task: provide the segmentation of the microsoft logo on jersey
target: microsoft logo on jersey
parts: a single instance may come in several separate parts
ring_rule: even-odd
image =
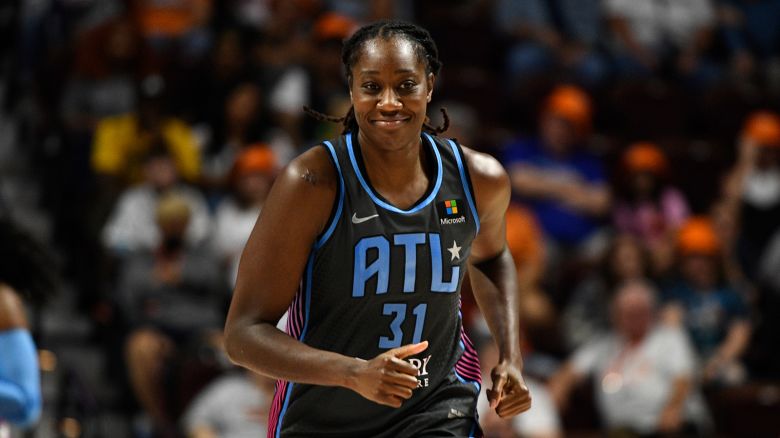
[[[458,202],[460,202],[456,199],[451,199],[453,200],[448,200],[444,201],[444,208],[447,216],[455,215],[458,214]]]
[[[461,199],[450,199],[439,203],[440,221],[441,225],[447,225],[459,223],[465,223],[466,219],[463,213],[463,204]]]

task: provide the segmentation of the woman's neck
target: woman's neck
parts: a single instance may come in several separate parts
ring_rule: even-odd
[[[426,172],[427,158],[421,145],[420,137],[389,147],[385,145],[380,146],[363,135],[359,131],[358,135],[359,145],[367,175],[374,189],[398,207],[403,208],[410,206],[424,194],[428,186],[429,178]]]

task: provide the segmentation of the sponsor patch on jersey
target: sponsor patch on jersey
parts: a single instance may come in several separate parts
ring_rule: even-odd
[[[464,209],[464,205],[461,199],[450,199],[439,203],[438,205],[441,225],[462,224],[466,222],[466,218]]]

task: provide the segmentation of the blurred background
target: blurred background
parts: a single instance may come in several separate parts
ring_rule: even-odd
[[[241,251],[276,174],[293,156],[341,132],[341,126],[306,117],[302,105],[341,117],[350,104],[340,58],[341,41],[362,24],[382,17],[410,20],[430,30],[444,64],[429,111],[434,125],[441,122],[439,107],[446,107],[453,124],[445,135],[498,158],[510,173],[514,196],[507,218],[507,235],[520,277],[526,375],[535,401],[531,412],[506,422],[480,406],[487,437],[640,436],[773,437],[780,436],[780,93],[780,0],[3,0],[0,9],[0,213],[34,236],[56,259],[60,286],[44,303],[28,301],[31,329],[39,349],[44,406],[41,420],[26,430],[3,425],[12,437],[242,437],[263,435],[274,383],[233,368],[222,354],[220,333]],[[485,324],[464,286],[463,319],[488,372],[498,357]]]

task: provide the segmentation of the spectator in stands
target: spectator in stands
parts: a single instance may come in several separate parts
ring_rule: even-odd
[[[604,3],[605,13],[611,33],[611,48],[618,74],[625,76],[644,76],[668,72],[674,75],[688,79],[697,84],[708,85],[717,79],[719,73],[717,68],[707,57],[716,23],[715,12],[711,0],[690,0],[678,1],[656,0],[608,0]]]
[[[694,354],[683,331],[677,328],[660,325],[657,318],[655,290],[649,284],[639,281],[632,281],[617,287],[611,304],[612,330],[605,335],[595,338],[575,351],[569,360],[550,381],[548,386],[553,398],[561,409],[565,409],[572,388],[590,375],[594,378],[595,400],[609,436],[639,437],[644,436],[680,436],[675,434],[685,433],[704,418],[703,407],[697,396]]]
[[[309,101],[312,108],[322,108],[329,114],[346,114],[351,105],[350,99],[344,84],[344,76],[342,72],[341,55],[342,42],[350,36],[358,27],[356,22],[349,17],[332,12],[328,12],[318,18],[312,30],[313,52],[309,58],[307,66],[312,73]],[[312,139],[331,138],[339,135],[341,130],[339,125],[328,122],[320,122],[310,118],[306,118],[307,137]]]
[[[679,322],[686,328],[703,365],[702,377],[704,381],[733,384],[743,382],[746,376],[741,360],[750,340],[751,328],[748,309],[743,298],[725,282],[721,256],[721,243],[710,220],[703,217],[693,217],[687,221],[679,231],[677,242],[679,258],[680,279],[665,291],[667,319],[671,322]]]
[[[51,255],[37,241],[6,217],[0,217],[0,436],[11,436],[5,422],[19,428],[29,428],[37,422],[41,413],[42,399],[37,350],[30,332],[31,328],[28,319],[28,306],[38,306],[59,287],[59,279]]]
[[[201,131],[206,139],[205,144],[219,136],[217,132],[224,119],[225,106],[229,94],[234,91],[239,84],[251,82],[256,74],[249,66],[246,54],[249,50],[253,35],[250,31],[228,28],[217,36],[216,41],[209,54],[203,62],[192,67],[186,76],[181,78],[179,86],[183,91],[179,98],[184,114],[193,121],[194,129]],[[208,83],[208,87],[203,86]]]
[[[204,167],[202,181],[206,187],[224,190],[229,188],[230,178],[230,173],[238,157],[244,149],[255,143],[264,142],[271,148],[281,164],[286,164],[296,153],[296,148],[291,139],[283,130],[273,127],[267,117],[262,107],[262,92],[254,83],[244,82],[235,87],[228,96],[224,106],[224,114],[221,121],[214,126],[214,134],[209,148],[204,157]]]
[[[613,221],[617,231],[635,236],[650,253],[654,264],[655,272],[661,273],[669,269],[673,259],[675,233],[689,215],[689,207],[684,195],[668,182],[670,169],[665,155],[656,144],[648,142],[639,142],[631,145],[622,156],[621,165],[622,178],[616,189],[616,204],[613,210]]]
[[[309,104],[311,81],[310,72],[304,68],[305,58],[312,53],[312,46],[307,31],[311,13],[310,8],[296,8],[296,4],[303,4],[303,1],[274,2],[273,16],[265,30],[253,39],[251,64],[257,75],[261,89],[267,91],[265,105],[275,125],[285,131],[296,146],[305,144],[301,131],[303,117],[302,106]]]
[[[215,230],[213,242],[217,254],[227,267],[228,278],[232,287],[236,277],[240,255],[253,228],[269,192],[276,169],[275,155],[267,146],[256,144],[243,150],[237,158],[232,171],[232,191],[230,195],[222,200],[216,211]]]
[[[565,85],[556,88],[546,100],[540,119],[540,133],[538,138],[515,141],[506,147],[503,164],[508,168],[515,198],[530,207],[539,222],[552,251],[549,255],[554,260],[559,257],[558,252],[566,247],[581,256],[595,245],[601,219],[608,213],[610,206],[610,192],[601,162],[581,148],[588,138],[591,125],[591,106],[589,97],[579,88]]]
[[[216,258],[207,245],[189,245],[185,237],[191,215],[188,200],[174,192],[162,196],[153,208],[160,240],[154,248],[142,248],[132,252],[123,260],[120,270],[116,300],[130,327],[130,333],[126,343],[126,357],[130,381],[137,399],[159,433],[163,436],[173,430],[174,421],[171,395],[166,390],[175,389],[176,378],[165,379],[165,374],[185,350],[206,344],[219,334],[223,324],[227,292]]]
[[[92,166],[95,173],[108,178],[108,182],[118,183],[120,185],[137,182],[142,178],[140,166],[141,159],[152,146],[161,144],[168,148],[179,173],[185,181],[196,182],[200,172],[201,160],[199,149],[192,131],[186,123],[166,113],[165,82],[161,76],[153,75],[145,77],[139,85],[139,107],[137,111],[100,120],[95,132],[92,155]]]
[[[274,390],[274,381],[264,376],[243,370],[231,372],[218,378],[206,387],[189,406],[182,419],[183,428],[188,438],[255,438],[267,429],[267,420]]]
[[[548,74],[557,68],[569,70],[574,80],[585,85],[596,85],[604,79],[607,72],[606,62],[596,49],[600,35],[601,11],[598,0],[555,0],[551,1],[535,0],[518,1],[510,0],[499,0],[494,6],[494,20],[499,30],[511,45],[506,58],[507,70],[513,82],[526,81],[535,75]]]
[[[612,300],[612,294],[620,284],[635,281],[646,281],[652,277],[649,254],[634,235],[622,234],[614,237],[598,269],[594,270],[575,287],[563,313],[561,323],[564,336],[569,348],[577,348],[607,332],[610,328],[609,304]]]
[[[740,256],[743,269],[749,278],[755,278],[755,270],[759,264],[759,259],[774,232],[780,228],[780,116],[774,112],[764,111],[757,111],[747,117],[739,139],[737,162],[726,177],[724,200],[740,224]]]
[[[532,289],[539,286],[544,269],[544,243],[539,224],[533,214],[528,208],[512,203],[507,210],[506,219],[507,241],[518,271],[518,282],[523,289]]]
[[[200,55],[210,48],[211,38],[210,30],[208,26],[212,15],[213,6],[213,0],[130,0],[130,6],[143,36],[154,48],[162,53],[174,48],[179,49],[186,55]]]
[[[172,192],[186,200],[189,210],[185,238],[188,244],[197,244],[203,242],[211,233],[211,218],[203,195],[192,187],[179,181],[177,170],[167,147],[158,144],[146,153],[143,165],[145,179],[142,184],[130,188],[121,194],[103,230],[103,245],[118,256],[130,251],[157,248],[162,240],[154,215],[155,207],[162,195]]]
[[[777,70],[780,59],[780,29],[777,25],[780,20],[780,0],[720,0],[718,14],[721,28],[728,53],[731,70],[739,86],[747,82],[761,83],[771,79],[772,69]],[[777,87],[778,78],[774,78],[775,83],[770,85]]]
[[[515,262],[518,280],[520,310],[523,317],[523,329],[526,335],[526,342],[531,345],[548,353],[559,351],[560,336],[556,311],[552,301],[542,286],[542,278],[545,268],[545,252],[542,234],[539,226],[531,211],[524,207],[511,203],[506,214],[506,222],[507,244]]]
[[[79,38],[77,47],[74,72],[66,85],[62,99],[62,112],[64,121],[69,132],[74,135],[91,135],[101,118],[117,116],[135,111],[137,101],[136,76],[144,66],[142,60],[142,42],[138,33],[131,21],[126,18],[120,18],[108,22],[90,31]]]

